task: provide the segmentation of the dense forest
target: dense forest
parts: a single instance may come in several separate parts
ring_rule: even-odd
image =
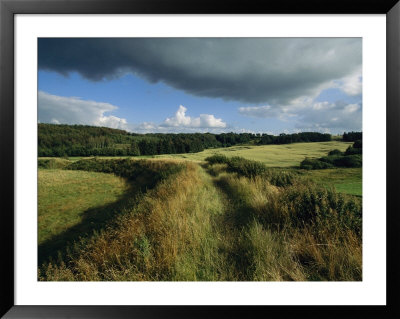
[[[332,140],[332,136],[326,133],[310,132],[300,132],[302,133],[285,134],[283,133],[278,136],[263,134],[259,140],[258,144],[262,145],[275,144],[286,144],[304,142],[321,142],[328,141]]]
[[[193,133],[165,134],[159,133],[139,134],[111,128],[79,125],[40,124],[38,126],[38,157],[87,156],[130,156],[187,153],[199,152],[209,148],[228,147],[239,144],[252,144],[256,145],[275,144],[284,144],[300,142],[315,142],[328,141],[332,139],[331,135],[314,132],[306,132],[290,134],[281,134],[277,136],[265,134],[239,133],[223,133],[219,134],[205,133]],[[362,133],[351,132],[349,138],[353,135]]]
[[[347,142],[351,142],[360,141],[362,140],[362,132],[350,132],[346,133],[346,131],[343,135],[343,141]]]

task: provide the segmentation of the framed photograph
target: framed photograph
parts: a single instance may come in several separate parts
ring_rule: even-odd
[[[398,233],[394,230],[398,224],[394,184],[398,176],[399,92],[400,4],[395,1],[351,1],[341,6],[334,1],[291,1],[227,6],[220,3],[173,1],[1,1],[1,73],[0,110],[3,243],[1,315],[5,318],[125,318],[230,316],[239,313],[243,316],[290,314],[298,316],[321,315],[351,317],[371,314],[388,319],[400,314],[395,291],[398,282],[394,262]]]

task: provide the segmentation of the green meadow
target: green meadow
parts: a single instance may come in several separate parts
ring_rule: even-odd
[[[38,280],[43,281],[326,281],[362,281],[362,168],[339,168],[319,170],[303,170],[298,166],[306,156],[317,158],[334,149],[345,150],[350,143],[326,142],[260,146],[239,146],[209,150],[199,153],[146,157],[39,158],[38,163]]]
[[[335,141],[330,141],[328,142],[302,143],[298,143],[279,145],[262,145],[258,146],[250,145],[245,145],[213,149],[208,149],[198,153],[181,154],[171,155],[156,155],[155,158],[174,158],[198,161],[202,161],[206,158],[213,155],[218,154],[224,155],[228,157],[239,156],[247,159],[261,162],[270,167],[285,167],[298,166],[301,161],[306,157],[313,157],[317,158],[326,155],[330,150],[337,149],[344,152],[351,143]]]
[[[334,187],[338,193],[344,193],[358,196],[362,196],[362,168],[336,168],[334,169],[327,169],[304,171],[302,172],[304,176],[312,180],[317,183],[321,184],[327,187]]]
[[[85,212],[93,207],[97,207],[109,204],[118,200],[128,187],[125,180],[110,174],[90,172],[50,169],[49,170],[39,169],[38,174],[38,195],[39,199],[38,206],[38,243],[41,244],[53,236],[57,235],[81,222]]]
[[[285,167],[298,166],[301,161],[306,157],[317,158],[326,155],[330,150],[337,149],[344,151],[354,143],[349,142],[335,141],[328,142],[298,143],[279,145],[243,145],[221,148],[207,149],[201,152],[195,153],[173,154],[145,156],[136,156],[133,158],[139,158],[182,159],[194,161],[203,161],[208,157],[217,154],[224,155],[230,157],[237,156],[252,160],[259,161],[270,167]],[[111,157],[103,156],[99,156],[99,158],[109,159],[116,158],[127,158],[130,156],[115,156]],[[71,161],[75,161],[85,159],[85,157],[67,157]],[[41,157],[41,159],[52,159],[48,157]]]
[[[205,158],[217,154],[229,157],[239,156],[246,159],[258,161],[269,167],[286,168],[298,167],[300,163],[305,157],[316,158],[324,156],[330,151],[334,149],[344,151],[353,143],[334,140],[329,142],[299,143],[280,145],[262,145],[258,146],[250,145],[243,145],[224,148],[208,149],[198,153],[191,153],[167,155],[144,156],[132,157],[136,159],[164,159],[185,160],[199,162],[204,162]],[[362,168],[337,168],[335,169],[313,170],[307,171],[298,169],[298,173],[328,187],[333,187],[339,192],[360,196],[362,195]],[[51,161],[53,167],[64,167],[68,163],[88,158],[82,157],[69,157],[68,160],[51,158],[41,158],[42,162],[46,160]],[[124,158],[128,158],[127,156],[123,157],[108,157],[102,156],[101,159]]]

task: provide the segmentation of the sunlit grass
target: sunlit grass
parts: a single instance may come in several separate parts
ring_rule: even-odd
[[[308,178],[315,182],[323,185],[327,187],[334,187],[337,192],[360,196],[362,196],[362,168],[335,168],[333,169],[311,170],[301,170],[302,175]]]
[[[334,149],[344,151],[353,143],[338,141],[330,141],[328,142],[296,143],[281,145],[261,145],[257,146],[251,145],[240,145],[224,148],[207,149],[201,152],[195,153],[171,154],[148,156],[143,156],[131,157],[137,159],[139,158],[150,159],[154,158],[167,159],[167,158],[189,160],[199,162],[204,161],[205,158],[216,154],[221,154],[229,157],[238,156],[251,160],[259,161],[271,167],[282,167],[299,166],[300,162],[306,157],[317,158],[324,156],[330,151]],[[98,158],[110,159],[113,158],[126,158],[130,156],[118,156],[114,157],[100,156]],[[70,161],[85,159],[85,157],[68,157]],[[45,157],[41,159],[49,159]]]
[[[38,172],[38,245],[55,235],[57,235],[82,221],[86,210],[111,203],[117,200],[126,191],[128,187],[124,179],[115,176],[111,174],[97,173],[81,171],[58,170],[44,170],[40,169]]]
[[[83,238],[75,237],[73,241],[64,243],[64,252],[58,259],[48,260],[39,265],[39,280],[52,281],[307,281],[311,280],[352,281],[362,280],[362,201],[357,197],[339,194],[333,189],[322,186],[328,178],[333,185],[340,185],[346,179],[351,182],[361,180],[361,169],[338,169],[315,171],[291,170],[297,176],[290,185],[274,185],[263,175],[247,176],[239,175],[224,164],[211,164],[183,161],[183,165],[172,165],[181,169],[175,170],[144,191],[133,201],[126,201],[123,214],[116,214],[115,218],[108,219],[102,229],[88,223],[84,227],[95,229],[90,236]],[[107,174],[79,171],[39,170],[39,182],[49,198],[44,204],[67,208],[71,205],[82,212],[87,198],[98,198],[116,188],[108,205],[87,203],[91,207],[111,207],[128,188],[123,179]],[[160,174],[173,164],[171,160],[153,159],[141,163],[143,168],[150,167],[155,173]],[[62,210],[51,208],[46,217],[57,222],[46,224],[51,232],[60,232],[52,229],[65,214]],[[139,174],[133,182],[146,183],[145,179]],[[128,174],[131,161],[116,161],[124,164]],[[82,167],[97,168],[95,160],[90,166],[86,161]],[[78,218],[65,226],[74,229],[74,223],[80,223]],[[288,169],[273,169],[276,174]],[[70,216],[83,216],[76,212]],[[100,211],[95,210],[91,212],[95,215]],[[139,173],[148,172],[143,169]],[[107,167],[113,167],[110,162]],[[306,180],[311,177],[312,182]]]
[[[208,149],[198,153],[179,154],[173,155],[158,155],[155,157],[166,158],[180,158],[188,160],[200,161],[204,161],[205,158],[216,154],[221,154],[230,157],[237,156],[252,160],[259,161],[271,167],[282,167],[299,166],[300,162],[306,157],[313,157],[318,158],[324,156],[330,151],[334,149],[345,151],[351,143],[336,141],[332,141],[328,142],[300,143],[281,145],[239,146],[235,146],[224,148],[212,149]]]

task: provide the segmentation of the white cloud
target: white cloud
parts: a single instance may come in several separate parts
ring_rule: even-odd
[[[277,116],[279,112],[276,108],[272,108],[272,106],[268,105],[264,106],[260,106],[240,107],[239,109],[239,113],[245,116],[253,117],[266,118],[272,118],[277,117]]]
[[[293,120],[296,128],[300,131],[309,130],[326,132],[333,131],[340,131],[361,130],[362,124],[362,104],[352,104],[341,102],[327,102],[329,101],[316,102],[309,98],[305,97],[292,100],[289,105],[273,107],[269,105],[265,106],[240,107],[238,110],[240,114],[251,117],[262,118],[276,118],[282,121]]]
[[[186,115],[187,110],[184,106],[180,105],[175,115],[164,120],[160,125],[152,122],[144,122],[137,124],[129,124],[126,119],[111,115],[105,115],[105,113],[115,111],[118,107],[108,103],[83,100],[77,97],[65,97],[53,95],[42,91],[38,92],[39,123],[68,124],[76,124],[102,126],[121,129],[141,133],[150,133],[154,132],[167,133],[171,133],[184,132],[188,133],[199,132],[212,132],[219,133],[223,129],[228,127],[226,123],[211,114],[200,114],[199,117],[191,117]]]
[[[341,102],[332,103],[328,102],[323,102],[321,103],[313,103],[310,107],[299,112],[297,118],[296,127],[305,130],[314,130],[328,132],[333,131],[337,132],[341,131],[362,130],[362,108],[361,104],[349,104]]]
[[[126,127],[127,123],[126,119],[116,117],[116,116],[111,115],[109,116],[103,116],[97,120],[94,124],[98,126],[104,126],[114,128],[122,128]]]
[[[154,132],[158,127],[155,123],[149,122],[144,122],[137,125],[133,125],[131,126],[131,130],[137,132]]]
[[[361,69],[358,69],[357,71],[341,79],[342,80],[335,81],[337,87],[350,96],[357,96],[362,94],[362,76]]]
[[[181,126],[192,126],[192,119],[188,116],[185,115],[185,114],[187,110],[184,106],[180,105],[174,117],[168,118],[166,119],[162,125],[163,126],[172,126],[176,127]]]
[[[99,102],[87,100],[83,100],[77,97],[65,97],[53,95],[39,90],[38,97],[39,121],[41,123],[66,124],[76,124],[102,126],[121,129],[127,129],[127,123],[126,119],[120,118],[113,115],[104,115],[105,113],[115,111],[118,107],[108,103]]]
[[[343,110],[346,113],[353,113],[359,110],[360,109],[360,105],[356,104],[349,104],[345,106]]]
[[[226,129],[231,131],[236,129],[231,128],[221,119],[215,118],[215,116],[210,114],[200,114],[199,117],[191,117],[186,115],[187,108],[181,105],[180,105],[174,116],[166,118],[163,122],[158,124],[153,122],[144,122],[137,124],[133,124],[129,125],[129,130],[133,132],[141,133],[145,134],[146,133],[190,133],[201,132],[220,133],[225,132]]]
[[[181,105],[180,105],[177,111],[174,116],[166,119],[160,126],[163,127],[175,127],[198,128],[224,128],[228,125],[220,119],[215,118],[214,115],[206,114],[200,114],[200,116],[196,118],[191,117],[186,115],[187,108]]]

